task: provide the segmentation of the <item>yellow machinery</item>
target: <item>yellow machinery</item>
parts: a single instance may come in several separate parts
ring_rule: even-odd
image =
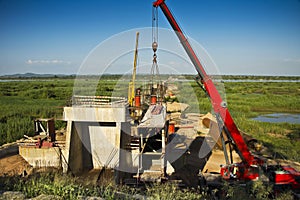
[[[138,44],[139,32],[137,32],[136,35],[136,43],[134,55],[134,63],[133,70],[132,79],[129,83],[128,92],[128,102],[131,107],[135,106],[134,105],[135,91],[135,87],[136,71],[137,64],[138,50]]]

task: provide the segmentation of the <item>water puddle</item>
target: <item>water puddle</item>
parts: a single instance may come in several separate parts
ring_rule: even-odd
[[[295,124],[300,124],[300,114],[281,113],[280,113],[275,113],[271,114],[261,115],[253,119],[258,121],[265,122],[278,123],[285,122]]]

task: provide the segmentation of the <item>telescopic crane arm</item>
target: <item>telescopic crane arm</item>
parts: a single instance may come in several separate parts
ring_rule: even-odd
[[[207,94],[208,95],[217,118],[218,123],[222,125],[224,130],[234,143],[236,147],[238,153],[242,160],[246,165],[250,165],[257,164],[262,161],[256,159],[251,153],[248,148],[242,136],[232,118],[225,103],[220,95],[213,82],[211,78],[205,71],[195,52],[176,21],[171,12],[167,6],[164,0],[158,0],[153,3],[153,7],[160,7],[176,34],[180,41],[183,47],[190,59],[197,71],[199,75],[201,81]]]
[[[133,68],[132,79],[129,83],[128,97],[129,105],[132,106],[133,106],[134,99],[135,93],[135,86],[136,72],[137,64],[138,50],[138,46],[139,32],[136,32],[136,39],[134,55],[134,59]]]

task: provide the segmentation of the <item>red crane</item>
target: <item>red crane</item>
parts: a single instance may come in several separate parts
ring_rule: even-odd
[[[259,178],[259,174],[258,167],[262,167],[264,164],[263,160],[252,155],[248,148],[229,111],[228,110],[226,103],[222,98],[211,78],[205,71],[195,52],[169,9],[164,0],[158,0],[153,3],[154,8],[160,7],[176,34],[180,41],[183,47],[190,59],[198,73],[200,79],[200,83],[202,87],[208,96],[210,100],[218,122],[219,127],[224,130],[224,131],[227,136],[242,160],[241,163],[232,164],[227,163],[227,165],[221,168],[221,177],[229,179],[231,171],[235,168],[238,173],[236,174],[236,178],[242,180],[251,180]],[[276,170],[269,169],[272,170],[267,172],[274,175],[271,176],[276,184],[291,184],[293,188],[300,188],[300,180],[299,182],[300,173],[293,169],[291,170],[285,170],[286,175],[282,177],[282,173],[276,175]],[[285,169],[282,166],[281,169]],[[225,155],[226,160],[228,160]],[[221,135],[222,138],[222,132]]]

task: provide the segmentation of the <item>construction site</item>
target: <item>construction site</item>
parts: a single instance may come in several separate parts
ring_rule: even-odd
[[[225,181],[243,183],[260,180],[273,186],[275,191],[290,188],[295,195],[299,197],[300,183],[300,165],[294,162],[273,160],[268,157],[268,150],[261,142],[238,129],[226,105],[209,75],[205,71],[199,59],[163,0],[159,0],[153,3],[154,9],[161,9],[172,27],[199,75],[194,79],[210,100],[212,107],[212,113],[200,114],[186,111],[189,105],[175,101],[179,91],[174,81],[179,80],[163,81],[159,80],[159,64],[157,60],[157,50],[159,46],[154,35],[152,44],[153,56],[152,65],[147,84],[138,84],[136,78],[139,35],[137,31],[132,74],[128,87],[128,95],[119,97],[105,96],[81,96],[75,95],[71,97],[71,105],[63,107],[63,120],[67,125],[65,130],[55,130],[55,122],[53,118],[47,119],[38,119],[34,121],[35,136],[31,137],[27,136],[13,144],[2,146],[0,150],[0,175],[25,175],[33,173],[38,169],[55,168],[78,177],[87,177],[92,182],[96,183],[109,173],[116,184],[135,186],[144,185],[150,183],[161,183],[170,182],[175,183],[180,187],[197,188],[205,185],[210,188],[221,188]]]

